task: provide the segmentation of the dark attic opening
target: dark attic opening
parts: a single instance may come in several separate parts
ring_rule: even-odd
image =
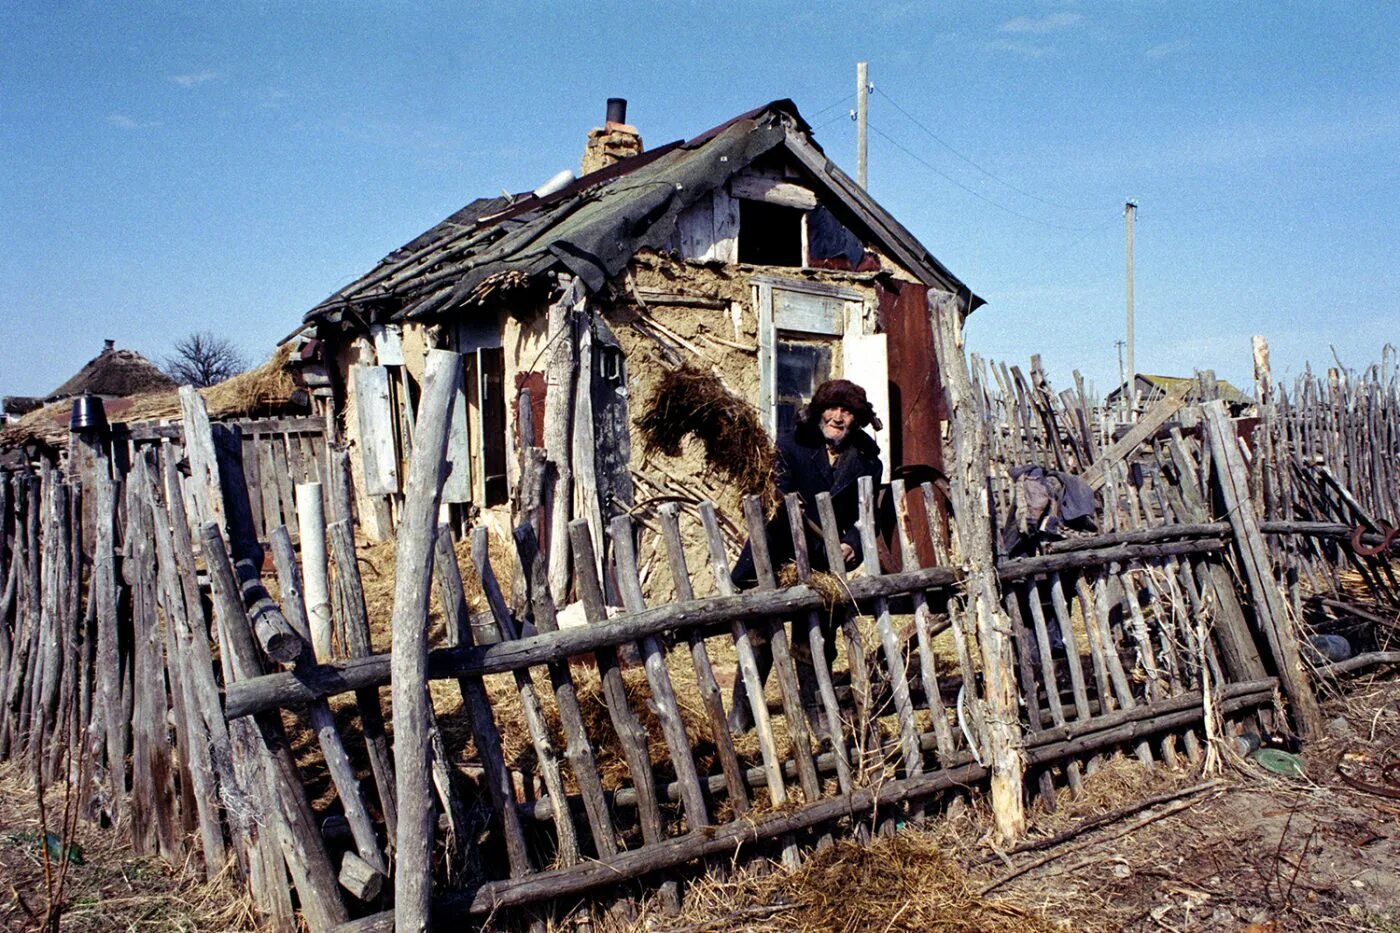
[[[802,233],[803,211],[795,208],[741,198],[738,246],[738,262],[773,266],[798,267],[803,266]]]

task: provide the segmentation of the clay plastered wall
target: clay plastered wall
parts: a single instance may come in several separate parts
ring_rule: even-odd
[[[694,364],[713,368],[732,392],[756,404],[759,392],[758,321],[752,295],[751,276],[765,275],[836,284],[863,293],[868,307],[875,303],[875,291],[868,281],[843,274],[786,268],[703,264],[643,253],[633,260],[630,272],[640,294],[663,292],[722,303],[724,307],[699,307],[649,300],[647,314],[703,354],[681,348],[680,357]],[[637,515],[648,527],[644,527],[639,555],[649,601],[661,602],[675,595],[655,513],[660,497],[710,498],[737,534],[727,541],[731,565],[743,542],[742,494],[722,476],[707,469],[700,443],[687,440],[680,457],[644,456],[644,442],[635,425],[669,366],[656,342],[634,325],[643,314],[623,281],[612,304],[606,306],[606,317],[626,354],[632,423],[632,464],[636,487]],[[700,597],[717,593],[708,565],[708,550],[696,510],[683,505],[680,521],[687,562]],[[833,369],[841,371],[839,343],[833,355]]]

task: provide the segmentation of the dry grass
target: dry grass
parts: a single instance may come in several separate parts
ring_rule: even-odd
[[[635,423],[644,440],[645,453],[649,456],[658,453],[673,457],[681,456],[684,439],[692,435],[702,442],[706,466],[727,477],[744,492],[761,496],[769,508],[777,503],[773,480],[776,461],[776,450],[753,405],[731,392],[717,374],[689,366],[668,371],[660,380]]]
[[[755,929],[809,933],[832,931],[927,931],[1054,930],[1056,925],[1013,897],[982,898],[977,895],[977,885],[946,849],[939,834],[903,832],[868,845],[846,840],[812,855],[800,870],[790,873],[775,870],[763,876],[748,870],[725,882],[706,877],[688,889],[684,913],[663,923],[652,917],[646,927],[692,932]]]
[[[256,930],[251,901],[240,886],[227,876],[208,882],[194,862],[172,867],[159,858],[133,855],[126,833],[79,820],[74,839],[84,863],[68,865],[60,926],[67,931],[155,930],[186,931]],[[37,929],[47,906],[44,854],[39,842],[44,835],[37,798],[28,776],[14,761],[0,765],[0,930]],[[63,809],[63,786],[49,788],[45,798],[50,831],[57,832],[58,813]]]

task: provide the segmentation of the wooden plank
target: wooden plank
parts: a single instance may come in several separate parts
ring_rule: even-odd
[[[314,930],[325,930],[347,921],[346,909],[337,894],[336,877],[302,788],[302,782],[278,717],[264,715],[257,721],[264,749],[261,762],[277,821],[274,829],[282,841],[282,853],[293,879],[307,924]],[[228,651],[226,672],[233,681],[256,677],[260,669],[247,615],[222,536],[215,524],[207,523],[201,527],[201,543],[210,574],[211,586],[223,646]]]
[[[392,428],[393,418],[388,370],[382,366],[355,366],[350,367],[351,383],[355,398],[360,432],[359,442],[366,496],[378,496],[394,494],[399,491],[398,464]]]
[[[850,793],[853,788],[852,773],[846,739],[843,732],[844,719],[835,692],[831,669],[827,659],[827,640],[818,611],[812,610],[805,615],[805,640],[812,663],[816,687],[824,712],[825,730],[831,745],[840,793]],[[800,496],[789,492],[783,498],[793,545],[795,571],[800,582],[809,583],[813,574],[807,547],[807,533]],[[823,844],[830,845],[830,832],[823,836]]]
[[[465,386],[459,385],[452,407],[447,453],[449,471],[444,484],[442,502],[457,504],[472,502],[471,440],[468,425],[468,409]]]
[[[861,633],[849,611],[844,611],[841,627],[846,646],[855,717],[854,729],[857,748],[873,752],[878,746],[879,738],[873,722],[873,689]],[[851,585],[848,581],[836,520],[829,492],[821,492],[816,498],[829,572],[838,577],[847,589]]]
[[[461,376],[460,355],[444,350],[429,350],[426,360],[423,396],[414,428],[415,442],[398,530],[392,634],[394,757],[398,795],[398,824],[396,836],[395,913],[397,928],[407,931],[428,929],[432,884],[431,857],[435,826],[431,795],[429,724],[430,705],[426,687],[428,602],[431,588],[434,541],[444,472],[449,413]]]
[[[276,466],[272,453],[273,439],[265,436],[256,436],[254,444],[257,467],[255,472],[258,479],[258,485],[249,489],[249,500],[257,498],[263,521],[264,537],[277,527],[293,521],[295,513],[293,509],[284,517],[279,499],[275,476]]]
[[[741,764],[734,747],[721,695],[703,635],[692,628],[687,634],[698,689],[710,724],[711,734],[725,779],[732,810],[736,816],[747,812],[751,806]],[[658,514],[677,600],[684,602],[694,600],[694,592],[686,562],[684,548],[679,525],[679,503],[669,502],[660,506]],[[839,717],[836,730],[839,736]]]
[[[818,202],[815,194],[811,189],[795,183],[753,174],[741,174],[732,178],[729,183],[730,193],[736,198],[756,201],[803,210],[810,210],[816,207]]]
[[[184,596],[185,614],[175,618],[182,665],[192,704],[199,716],[191,718],[191,743],[207,749],[219,787],[219,796],[207,798],[210,805],[217,806],[219,800],[242,801],[245,787],[238,782],[238,771],[244,766],[233,743],[229,726],[224,717],[209,636],[210,627],[197,579],[193,544],[183,498],[172,494],[167,500],[170,513],[171,540],[178,579]],[[233,850],[241,871],[247,876],[254,842],[251,815],[247,808],[228,807],[227,819]],[[162,459],[168,489],[179,489],[179,475],[173,451],[167,449]],[[210,860],[215,849],[205,847],[206,869],[211,868]]]
[[[545,418],[543,428],[543,444],[552,468],[547,477],[544,506],[549,519],[544,545],[548,555],[550,592],[563,595],[570,592],[570,549],[565,542],[569,540],[569,520],[572,514],[573,488],[572,446],[574,373],[576,365],[576,347],[572,332],[571,315],[585,301],[585,289],[580,279],[560,281],[561,292],[547,310],[547,335],[552,349],[546,370]]]
[[[185,431],[186,456],[190,466],[191,487],[196,505],[196,519],[201,523],[213,521],[222,527],[225,523],[222,497],[217,493],[221,488],[220,475],[206,408],[203,400],[192,386],[183,386],[179,391]]]
[[[595,658],[609,715],[626,760],[638,801],[639,821],[645,846],[661,844],[665,838],[665,824],[659,808],[655,779],[646,742],[646,732],[628,703],[625,683],[622,677],[618,652],[613,648],[595,653]],[[596,552],[585,520],[577,519],[568,523],[578,595],[584,607],[586,619],[591,626],[606,622],[607,613],[600,581],[595,570],[597,563]],[[666,881],[658,893],[668,910],[679,908],[679,895],[675,881]]]
[[[794,287],[772,287],[772,314],[774,326],[779,330],[834,336],[841,336],[846,330],[846,299],[805,292]]]
[[[1183,384],[1145,411],[1131,430],[1111,446],[1082,474],[1082,478],[1095,490],[1101,489],[1105,481],[1105,470],[1111,465],[1125,458],[1150,437],[1178,411],[1185,405],[1185,397],[1190,388],[1189,384]]]
[[[714,226],[714,202],[711,196],[703,196],[677,216],[677,224],[682,258],[697,261],[709,260],[713,258],[715,241]]]
[[[271,458],[273,463],[275,483],[280,512],[283,517],[283,522],[292,534],[294,542],[299,540],[296,518],[297,515],[293,482],[285,443],[283,437],[272,437],[270,441]]]
[[[877,631],[885,658],[887,675],[892,694],[899,730],[899,742],[906,774],[922,773],[923,764],[918,741],[918,733],[907,680],[905,656],[894,629],[887,598],[875,598]],[[864,572],[873,577],[882,575],[878,553],[875,524],[874,495],[874,481],[869,475],[858,478],[859,517],[858,524],[862,547]]]
[[[797,765],[799,781],[806,802],[813,802],[822,795],[811,747],[811,739],[797,674],[784,622],[769,623],[768,636],[773,657],[773,667],[778,677],[786,726],[793,755]],[[749,532],[749,542],[757,576],[757,587],[761,592],[776,589],[776,581],[767,543],[765,522],[761,505],[757,496],[744,496],[743,509]]]
[[[734,198],[721,186],[713,191],[713,248],[707,258],[726,263],[736,263],[738,259],[738,243],[740,214],[738,200]]]
[[[202,722],[196,684],[189,670],[182,647],[182,634],[191,627],[184,589],[180,585],[180,568],[176,560],[170,513],[164,505],[159,505],[153,500],[153,540],[156,551],[158,575],[167,624],[165,628],[166,656],[171,679],[179,753],[190,792],[190,802],[196,814],[206,876],[211,879],[220,873],[228,859],[217,809],[217,784],[214,774],[209,738]]]
[[[775,432],[776,368],[776,337],[774,325],[773,287],[765,282],[758,282],[753,285],[755,310],[757,319],[757,334],[759,379],[757,405],[761,422],[770,435]]]
[[[240,432],[245,483],[249,491],[249,502],[254,524],[259,540],[265,541],[271,528],[276,526],[276,522],[269,524],[264,517],[261,490],[261,472],[259,466],[257,444],[253,434]],[[180,495],[180,490],[176,488],[175,493]]]
[[[916,592],[912,597],[917,649],[922,684],[938,746],[940,764],[945,764],[952,756],[955,746],[945,707],[942,700],[931,631],[931,611],[924,593]],[[910,526],[910,518],[904,481],[895,479],[890,488],[895,508],[897,537],[903,569],[912,569],[919,561]]]

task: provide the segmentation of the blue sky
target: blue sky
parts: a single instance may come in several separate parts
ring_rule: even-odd
[[[159,361],[186,332],[212,327],[261,360],[316,302],[473,197],[532,188],[563,167],[577,169],[586,130],[600,123],[607,96],[624,96],[648,146],[691,135],[773,98],[794,98],[829,154],[854,175],[854,63],[871,62],[870,191],[989,303],[968,326],[970,350],[1017,364],[1040,352],[1059,388],[1076,367],[1103,392],[1115,382],[1124,314],[1123,199],[1136,198],[1137,369],[1176,374],[1207,367],[1242,386],[1250,384],[1250,335],[1269,336],[1278,377],[1329,365],[1367,366],[1400,337],[1400,227],[1400,5],[1389,3],[820,3],[540,3],[0,2],[0,394],[45,394],[67,378],[110,337]]]

